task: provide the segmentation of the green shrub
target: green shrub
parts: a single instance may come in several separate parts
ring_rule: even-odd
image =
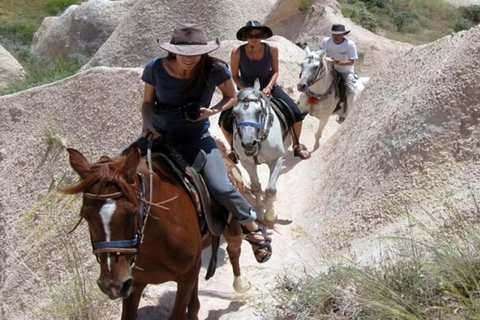
[[[367,9],[366,5],[362,2],[349,3],[353,1],[349,1],[340,4],[341,10],[344,16],[350,18],[355,22],[361,25],[365,28],[373,32],[375,31],[378,26],[377,20],[373,14]]]
[[[473,27],[473,23],[469,20],[465,18],[461,17],[457,19],[457,20],[454,27],[455,32],[458,32],[463,30],[467,30]]]
[[[45,2],[44,7],[45,12],[51,15],[59,15],[67,9],[70,5],[76,4],[80,4],[82,2],[79,0],[49,0]]]
[[[310,0],[300,0],[299,9],[301,12],[305,12],[309,10],[311,6],[312,5]]]
[[[394,13],[393,20],[393,21],[397,28],[397,30],[401,32],[404,31],[405,27],[413,21],[411,12],[403,11],[395,14]]]
[[[473,6],[464,7],[460,7],[461,15],[464,18],[476,24],[480,23],[480,5],[471,5]]]

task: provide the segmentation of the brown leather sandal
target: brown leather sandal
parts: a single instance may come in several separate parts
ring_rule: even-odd
[[[271,238],[267,236],[266,230],[264,226],[259,225],[257,230],[253,231],[249,231],[242,226],[242,228],[244,235],[244,239],[249,242],[252,246],[253,251],[256,259],[258,263],[263,263],[267,261],[271,258],[273,251],[271,245]],[[263,241],[255,237],[259,236],[263,237]]]

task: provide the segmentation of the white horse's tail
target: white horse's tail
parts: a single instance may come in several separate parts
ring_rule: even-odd
[[[356,94],[360,93],[365,87],[365,85],[370,79],[370,77],[359,77],[356,81]]]

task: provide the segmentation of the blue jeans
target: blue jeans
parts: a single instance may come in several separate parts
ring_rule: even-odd
[[[184,146],[191,145],[200,148],[206,153],[207,159],[206,163],[201,173],[212,197],[216,200],[231,213],[239,223],[243,225],[256,219],[257,215],[250,205],[242,195],[233,185],[228,178],[226,168],[220,151],[217,146],[215,141],[208,131],[198,138],[174,137],[166,140],[175,144]],[[146,155],[147,143],[143,137],[139,136],[134,140],[140,142],[140,147],[142,155]],[[128,149],[127,145],[120,154],[122,154]],[[163,134],[163,138],[169,135]]]
[[[235,219],[241,224],[243,225],[256,219],[256,212],[252,209],[250,205],[237,189],[233,186],[228,177],[225,165],[220,151],[217,147],[216,143],[209,133],[206,133],[194,144],[205,152],[208,158],[202,171],[202,175],[211,194],[218,202],[234,215]]]

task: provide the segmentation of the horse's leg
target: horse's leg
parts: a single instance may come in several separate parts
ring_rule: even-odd
[[[193,289],[192,293],[188,306],[187,314],[186,318],[192,320],[198,320],[198,315],[200,308],[200,303],[198,297],[198,277],[197,280]]]
[[[238,293],[245,293],[250,289],[251,285],[249,281],[241,275],[240,265],[240,261],[241,247],[243,238],[242,235],[242,231],[239,223],[234,219],[232,219],[223,234],[226,240],[227,244],[227,251],[231,265],[233,270],[234,278],[233,286],[235,291]]]
[[[187,319],[192,320],[198,320],[198,314],[200,307],[200,303],[198,297],[198,277],[201,265],[201,260],[198,260],[192,268],[186,273],[180,276],[177,281],[177,291],[175,299],[175,303],[169,320],[185,319],[185,315],[187,315]],[[187,305],[188,307],[188,313],[187,310]]]
[[[331,114],[332,116],[333,108],[327,108],[323,107],[317,112],[316,112],[315,116],[319,121],[318,127],[315,133],[315,143],[313,148],[313,152],[319,148],[320,144],[320,140],[322,136],[322,133],[328,121]]]
[[[257,171],[257,166],[253,161],[251,162],[249,161],[245,161],[241,163],[249,175],[251,185],[250,188],[253,195],[255,196],[257,208],[259,208],[259,210],[263,210],[264,209],[261,192],[262,190]]]
[[[270,170],[270,174],[268,184],[265,190],[265,198],[266,208],[265,219],[268,221],[275,221],[277,217],[274,208],[274,204],[273,204],[276,199],[276,192],[277,194],[276,184],[282,167],[282,163],[283,157],[280,157],[268,163]]]
[[[132,293],[126,298],[122,300],[122,320],[130,320],[137,319],[137,312],[142,293],[145,288],[147,284],[141,283],[134,283],[134,287]]]
[[[317,150],[320,146],[320,141],[322,134],[322,132],[326,124],[326,121],[319,119],[319,124],[314,136],[315,136],[315,141],[314,146],[312,151],[313,151]]]

